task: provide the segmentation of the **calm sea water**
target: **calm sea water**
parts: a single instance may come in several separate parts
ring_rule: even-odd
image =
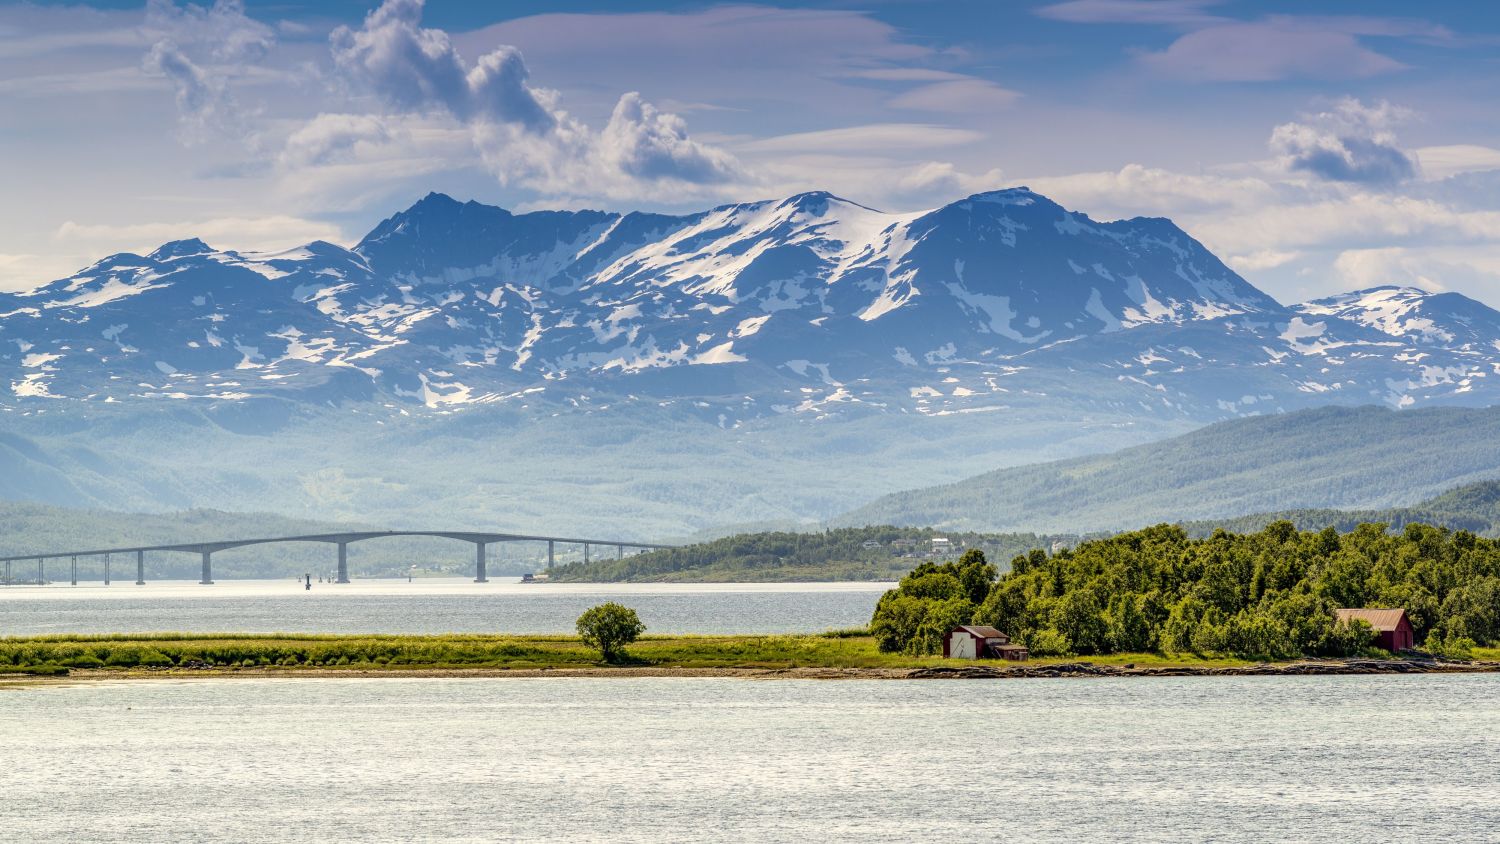
[[[759,681],[703,679],[256,679],[153,681],[0,690],[0,839],[21,842],[349,841],[1150,841],[1496,841],[1500,833],[1500,676],[1093,679],[1013,681]]]
[[[521,584],[514,578],[482,584],[458,579],[363,580],[343,585],[314,583],[311,591],[292,581],[222,581],[209,587],[187,582],[167,582],[138,587],[131,584],[0,588],[0,636],[55,633],[191,631],[201,632],[442,633],[449,632],[572,633],[577,615],[590,606],[612,599],[636,609],[650,632],[715,634],[809,632],[868,624],[879,595],[893,584],[863,583],[761,584]]]

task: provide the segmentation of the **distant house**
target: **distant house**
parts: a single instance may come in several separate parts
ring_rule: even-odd
[[[917,545],[917,540],[904,538],[892,540],[891,545],[892,549],[914,549]]]
[[[992,627],[984,626],[961,625],[954,628],[945,639],[943,657],[948,658],[971,659],[1001,659],[1013,661],[1025,661],[1030,658],[1028,649],[1022,646],[1011,644],[1009,636]]]
[[[954,545],[948,538],[942,537],[934,537],[931,541],[931,553],[935,555],[949,553],[954,549]]]
[[[1337,620],[1342,623],[1356,618],[1368,622],[1377,635],[1380,647],[1393,652],[1414,648],[1414,632],[1404,610],[1399,608],[1357,609],[1342,609],[1335,609]]]
[[[864,541],[861,547],[865,549],[877,549],[883,547],[882,543],[877,540],[870,539]]]

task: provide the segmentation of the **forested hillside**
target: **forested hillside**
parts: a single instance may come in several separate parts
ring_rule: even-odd
[[[1180,523],[1190,536],[1205,537],[1220,529],[1242,533],[1256,532],[1277,521],[1289,521],[1299,530],[1318,530],[1330,526],[1341,532],[1350,532],[1360,524],[1381,523],[1398,532],[1411,523],[1428,524],[1453,530],[1465,530],[1491,538],[1500,537],[1500,481],[1485,481],[1457,488],[1411,507],[1363,510],[1307,509],[1254,514],[1232,518],[1194,521]]]
[[[939,533],[930,529],[884,527],[830,529],[822,532],[767,532],[736,535],[702,543],[647,553],[618,560],[597,560],[588,564],[576,563],[551,569],[554,580],[600,582],[633,581],[786,581],[898,579],[932,551],[934,537],[946,538],[957,553],[968,547],[981,548],[1002,559],[1067,538],[1020,534]]]
[[[1370,524],[1343,535],[1332,529],[1299,532],[1288,522],[1278,522],[1255,534],[1216,533],[1205,539],[1192,539],[1179,527],[1163,525],[1081,544],[1052,555],[1039,550],[1013,558],[1009,571],[1000,577],[980,553],[969,553],[957,563],[919,566],[881,599],[871,622],[884,650],[921,654],[940,653],[942,637],[957,623],[994,625],[1039,655],[1132,652],[1238,656],[1264,659],[1355,654],[1370,644],[1369,628],[1335,622],[1334,608],[1397,607],[1406,609],[1421,648],[1462,657],[1475,645],[1500,641],[1500,542],[1414,523],[1397,536]]]
[[[894,524],[983,531],[1091,532],[1120,530],[1149,523],[1228,519],[1250,513],[1269,513],[1312,508],[1377,509],[1408,506],[1459,485],[1500,476],[1500,407],[1481,409],[1445,408],[1397,411],[1373,407],[1329,408],[1222,422],[1187,434],[1109,454],[993,471],[955,483],[889,495],[832,521],[838,525]]]

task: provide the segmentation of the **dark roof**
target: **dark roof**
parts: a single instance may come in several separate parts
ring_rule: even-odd
[[[978,638],[988,639],[991,638],[1009,638],[1007,635],[990,626],[959,625],[956,629],[965,631]]]
[[[1337,620],[1342,622],[1352,619],[1363,619],[1377,632],[1388,632],[1395,631],[1405,616],[1404,609],[1394,608],[1352,609],[1342,608],[1335,610]]]

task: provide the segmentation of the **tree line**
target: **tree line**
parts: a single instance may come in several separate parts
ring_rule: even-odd
[[[1254,533],[1217,532],[1195,539],[1179,526],[1163,525],[1086,542],[1051,555],[1039,548],[1015,557],[1002,577],[979,550],[968,550],[957,562],[919,565],[881,598],[871,621],[882,651],[929,654],[941,652],[942,638],[954,625],[971,623],[995,626],[1038,655],[1150,652],[1271,659],[1355,654],[1372,645],[1371,631],[1364,621],[1342,624],[1335,619],[1335,608],[1398,607],[1406,610],[1420,648],[1450,656],[1466,656],[1472,646],[1500,642],[1500,541],[1426,524],[1408,524],[1397,534],[1381,523],[1363,524],[1344,534],[1333,528],[1300,532],[1290,521],[1277,521]]]

